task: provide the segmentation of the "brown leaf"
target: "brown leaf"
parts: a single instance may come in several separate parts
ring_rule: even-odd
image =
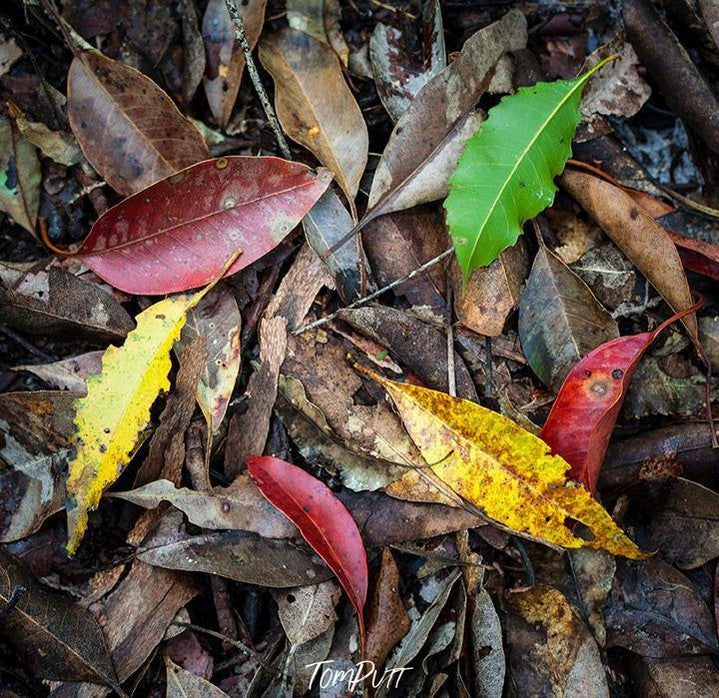
[[[167,698],[220,698],[227,697],[227,694],[218,687],[201,677],[177,665],[166,655],[165,659],[167,682]]]
[[[98,51],[87,51],[74,58],[68,74],[68,114],[71,128],[86,158],[111,187],[125,196],[136,193],[153,183],[197,162],[209,158],[209,153],[204,141],[196,127],[180,113],[169,97],[151,80],[135,69],[106,57]]]
[[[339,0],[287,0],[287,19],[290,27],[309,35],[318,41],[325,43],[333,49],[346,68],[348,64],[349,48],[344,38],[340,25],[342,10]]]
[[[580,171],[569,169],[561,177],[560,182],[622,250],[664,298],[673,310],[679,312],[692,306],[693,302],[687,279],[675,246],[665,231],[642,207],[637,205],[628,194],[606,181]],[[693,341],[698,344],[697,317],[692,313],[681,320]]]
[[[366,611],[367,634],[366,645],[366,657],[378,667],[382,666],[390,652],[407,633],[410,626],[409,618],[399,593],[400,580],[399,571],[389,548],[384,548],[382,552],[381,565]]]
[[[222,128],[227,128],[237,97],[245,65],[244,55],[235,37],[235,30],[224,0],[209,0],[202,22],[202,31],[207,59],[207,78],[204,83],[207,100],[213,115]],[[238,2],[236,6],[243,22],[250,49],[254,48],[260,36],[265,16],[266,0],[249,0],[245,2]]]
[[[12,370],[19,371],[29,371],[53,387],[74,392],[83,395],[87,395],[86,380],[89,376],[99,373],[102,367],[102,359],[103,351],[94,351],[58,361],[44,364],[22,365],[13,367]]]
[[[291,29],[283,29],[262,39],[259,45],[259,59],[275,81],[275,104],[279,120],[287,134],[294,140],[309,149],[321,163],[333,171],[348,200],[351,210],[355,213],[354,201],[367,160],[368,148],[368,134],[363,115],[343,78],[340,61],[331,49],[307,35]]]
[[[496,337],[501,335],[507,318],[519,302],[522,287],[529,269],[525,240],[521,237],[514,246],[502,252],[498,259],[487,267],[478,268],[472,273],[465,289],[463,285],[462,273],[456,260],[453,264],[451,277],[454,293],[454,308],[460,322],[468,328],[484,336]]]
[[[58,334],[108,340],[122,339],[135,326],[128,314],[116,299],[95,285],[82,280],[63,270],[54,267],[46,271],[42,269],[36,270],[33,265],[20,265],[0,262],[0,313],[5,323],[19,330],[33,334],[47,335]]]
[[[202,35],[199,29],[197,11],[194,0],[181,0],[182,24],[183,55],[182,92],[183,101],[187,103],[192,99],[201,81],[205,70],[206,58]]]
[[[646,561],[636,562],[617,559],[617,572],[606,612],[607,632],[607,647],[620,646],[643,656],[657,658],[674,656],[680,654],[703,654],[708,651],[715,652],[719,649],[714,622],[710,611],[693,584],[682,574],[660,559],[653,558]]]
[[[667,659],[654,659],[634,656],[630,658],[629,672],[634,690],[640,695],[655,698],[674,698],[679,695],[685,698],[701,698],[713,696],[719,683],[719,671],[711,657],[674,657]]]
[[[576,363],[599,345],[619,336],[617,323],[595,298],[588,286],[557,257],[544,246],[540,245],[520,303],[518,329],[523,351],[535,374],[555,392],[559,391],[566,376]]]
[[[27,652],[35,673],[40,678],[57,680],[84,681],[109,685],[119,691],[119,683],[101,630],[94,618],[87,610],[58,594],[52,594],[39,585],[12,556],[0,549],[0,601],[5,609],[17,586],[23,587],[23,592],[15,606],[2,620],[0,632],[22,652]]]
[[[510,10],[502,19],[477,32],[465,42],[460,56],[427,84],[412,102],[395,126],[375,172],[365,221],[377,216],[441,198],[447,194],[447,183],[468,138],[475,134],[483,118],[472,111],[489,84],[495,64],[518,32],[524,31],[527,25],[524,17],[518,10]]]

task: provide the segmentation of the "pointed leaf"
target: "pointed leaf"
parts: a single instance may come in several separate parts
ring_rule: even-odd
[[[201,677],[189,671],[174,663],[167,655],[165,658],[167,682],[167,698],[227,698],[227,694],[218,687]]]
[[[326,169],[315,173],[303,165],[272,157],[248,157],[234,156],[202,162],[159,182],[110,209],[96,222],[77,254],[83,262],[108,283],[126,292],[143,295],[159,295],[185,290],[203,285],[215,278],[230,255],[240,248],[243,252],[226,274],[232,274],[249,265],[274,248],[299,222],[328,186],[332,176]]]
[[[355,522],[344,506],[324,484],[301,469],[282,460],[270,457],[252,457],[248,459],[248,471],[266,498],[286,515],[296,525],[305,539],[334,572],[348,595],[357,612],[362,645],[364,649],[364,632],[363,610],[367,594],[368,578],[366,555],[361,536]]]
[[[123,195],[131,195],[159,180],[208,157],[208,149],[198,129],[181,114],[168,95],[151,80],[134,68],[110,59],[98,51],[86,51],[74,59],[68,72],[68,116],[71,128],[86,158],[111,187]]]
[[[447,214],[447,222],[460,265],[467,280],[474,269],[491,264],[504,249],[515,244],[524,223],[552,204],[557,188],[553,181],[562,171],[571,153],[571,139],[580,120],[579,107],[582,91],[592,71],[572,80],[562,80],[519,89],[517,93],[503,98],[499,104],[489,111],[488,118],[468,144],[450,180],[450,192],[444,204]]]
[[[614,554],[639,559],[646,556],[617,526],[606,511],[583,489],[566,481],[565,475],[570,465],[560,457],[551,455],[546,444],[505,417],[474,403],[421,387],[392,381],[359,367],[386,388],[391,396],[410,435],[436,475],[456,492],[491,518],[512,529],[566,548],[588,547],[605,549]],[[571,519],[584,524],[594,536],[590,541],[575,536],[568,524]]]
[[[96,507],[104,490],[116,480],[130,460],[137,445],[138,436],[150,420],[150,409],[161,390],[169,390],[170,351],[185,322],[187,310],[196,304],[204,294],[204,290],[192,296],[180,296],[163,300],[149,307],[136,317],[137,325],[120,348],[110,346],[103,356],[101,373],[87,379],[88,395],[76,402],[76,455],[69,465],[67,514],[68,520],[68,552],[73,555],[87,527],[88,511]]]
[[[589,492],[594,493],[601,467],[610,437],[625,398],[628,386],[640,360],[651,343],[664,328],[680,318],[682,314],[676,314],[663,323],[653,331],[621,337],[604,343],[592,351],[574,366],[565,379],[541,433],[541,438],[559,455],[572,466],[568,476],[571,480],[582,483]]]

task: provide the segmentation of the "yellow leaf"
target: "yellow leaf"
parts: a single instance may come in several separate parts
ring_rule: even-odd
[[[356,367],[384,386],[392,398],[410,436],[435,474],[446,484],[490,518],[514,530],[566,548],[589,547],[603,549],[614,554],[636,559],[648,557],[622,531],[589,492],[575,483],[567,482],[565,476],[570,467],[563,458],[553,455],[543,441],[505,417],[472,402],[420,387],[388,380],[361,366]],[[575,535],[570,527],[574,521],[582,523],[591,532],[592,540],[586,540]]]
[[[70,464],[67,486],[68,552],[71,556],[85,533],[89,511],[97,506],[104,490],[116,480],[130,460],[136,448],[139,434],[148,424],[152,405],[160,392],[169,388],[168,374],[171,368],[170,351],[185,323],[187,311],[207,292],[207,288],[191,296],[183,295],[167,298],[149,307],[136,317],[137,327],[129,333],[122,347],[109,346],[102,357],[102,372],[87,379],[87,396],[76,401],[76,456]]]

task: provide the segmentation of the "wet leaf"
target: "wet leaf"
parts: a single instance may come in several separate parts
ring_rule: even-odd
[[[444,205],[447,215],[447,224],[465,280],[478,268],[492,263],[503,250],[515,244],[524,223],[552,204],[557,187],[552,180],[562,172],[571,152],[571,141],[580,119],[579,106],[582,92],[592,71],[573,80],[539,83],[532,87],[522,88],[514,95],[504,97],[498,105],[490,110],[487,120],[469,141],[450,180],[450,189]]]
[[[165,659],[167,682],[167,698],[220,698],[225,697],[228,695],[218,687],[201,677],[175,664],[167,655]]]
[[[321,170],[316,174],[303,165],[271,157],[239,157],[235,156],[206,161],[157,183],[148,189],[125,200],[105,213],[95,224],[77,254],[93,271],[110,284],[129,293],[145,295],[160,295],[204,285],[216,277],[229,257],[239,248],[242,253],[226,274],[232,274],[249,265],[274,248],[299,222],[327,187],[331,178],[329,171]]]
[[[564,381],[540,436],[551,448],[553,452],[561,455],[571,466],[569,478],[584,485],[589,492],[594,493],[608,442],[625,398],[627,389],[639,362],[649,346],[665,327],[679,318],[675,315],[663,323],[653,331],[617,338],[597,347],[572,368]]]
[[[5,116],[0,115],[0,209],[6,213],[19,225],[34,234],[39,205],[41,174],[40,164],[35,147],[23,137],[15,124]]]
[[[389,18],[390,24],[377,23],[369,41],[369,50],[373,73],[378,92],[384,106],[391,118],[397,122],[418,92],[447,65],[441,9],[437,0],[423,0],[418,18],[412,20],[404,13],[397,13]]]
[[[559,456],[550,455],[546,444],[505,417],[474,403],[420,387],[387,380],[363,368],[363,372],[371,376],[389,392],[409,433],[438,478],[489,517],[518,532],[530,535],[553,544],[569,548],[588,547],[605,549],[614,554],[637,558],[646,556],[621,531],[603,508],[584,490],[566,482],[565,475],[570,465]],[[591,541],[579,537],[566,525],[570,519],[584,524],[592,533]]]
[[[134,326],[131,318],[117,300],[97,286],[81,279],[66,271],[53,267],[48,270],[36,269],[34,264],[23,265],[0,262],[0,312],[5,323],[24,332],[48,336],[58,335],[75,338],[79,337],[110,340],[123,339]]]
[[[213,115],[222,128],[227,128],[237,97],[245,65],[244,55],[235,37],[234,27],[224,0],[209,0],[202,22],[202,31],[207,59],[207,77],[204,83],[205,94]],[[265,16],[266,0],[250,0],[235,4],[243,21],[249,45],[252,50],[259,39]]]
[[[94,618],[86,609],[70,601],[66,597],[47,591],[35,581],[15,558],[0,549],[0,602],[4,611],[17,585],[25,589],[12,611],[2,619],[1,634],[30,656],[37,676],[47,679],[75,681],[86,681],[108,685],[123,695],[101,630]]]
[[[468,139],[475,133],[483,117],[472,110],[491,82],[492,70],[517,33],[526,31],[526,20],[518,10],[510,10],[502,19],[477,32],[466,41],[460,55],[423,88],[397,123],[376,169],[368,202],[369,210],[364,219],[370,220],[380,215],[409,208],[418,204],[439,199],[446,195],[449,177],[452,173]]]
[[[286,133],[294,140],[309,149],[323,165],[333,171],[338,182],[347,197],[351,210],[355,212],[354,200],[367,162],[368,134],[363,115],[343,77],[339,59],[330,48],[307,35],[291,29],[284,29],[263,38],[259,46],[259,59],[275,81],[275,104],[278,117]]]
[[[209,153],[202,137],[196,127],[180,113],[169,97],[151,80],[135,69],[111,59],[94,50],[82,53],[73,60],[68,75],[68,115],[71,128],[86,158],[105,181],[121,194],[131,195],[164,178],[208,157]]]
[[[343,505],[324,484],[301,469],[277,458],[265,457],[253,457],[248,460],[248,470],[263,494],[297,526],[305,539],[336,574],[357,612],[363,653],[365,633],[363,611],[367,593],[368,579],[366,555],[360,533],[351,517]]]
[[[597,300],[588,286],[555,255],[544,246],[540,246],[534,261],[524,293],[520,302],[518,330],[524,354],[536,375],[554,391],[558,391],[571,368],[583,357],[598,346],[618,336],[619,330],[616,322]]]

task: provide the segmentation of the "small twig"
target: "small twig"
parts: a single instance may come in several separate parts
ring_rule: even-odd
[[[20,346],[32,354],[42,359],[47,362],[53,362],[57,360],[55,357],[41,350],[13,330],[2,324],[0,324],[0,332]]]
[[[519,538],[515,536],[512,536],[514,545],[519,553],[527,575],[527,585],[519,588],[516,588],[509,590],[514,592],[527,590],[533,588],[535,585],[535,576],[532,564],[530,560],[523,544]]]
[[[235,35],[241,47],[249,74],[268,121],[272,128],[283,157],[288,160],[292,159],[291,152],[259,75],[246,34],[245,27],[236,5],[236,0],[224,0],[235,29]]]
[[[270,670],[261,658],[259,654],[240,641],[232,638],[219,632],[190,623],[179,621],[173,621],[172,625],[185,628],[208,635],[231,645],[235,647],[250,656],[264,668]]]
[[[486,366],[485,389],[486,398],[491,398],[493,391],[493,363],[492,358],[493,354],[492,345],[492,339],[490,336],[486,336],[485,341],[485,349],[486,357],[485,355]]]
[[[0,622],[4,621],[18,604],[22,596],[27,590],[27,588],[21,585],[15,585],[11,595],[6,604],[5,608],[0,613]]]
[[[453,252],[454,248],[450,247],[439,255],[425,263],[408,274],[398,279],[370,294],[364,297],[359,299],[351,304],[315,321],[301,326],[292,332],[292,335],[296,336],[306,331],[323,325],[335,319],[342,310],[352,310],[365,305],[386,292],[410,280],[438,263],[447,257]]]

